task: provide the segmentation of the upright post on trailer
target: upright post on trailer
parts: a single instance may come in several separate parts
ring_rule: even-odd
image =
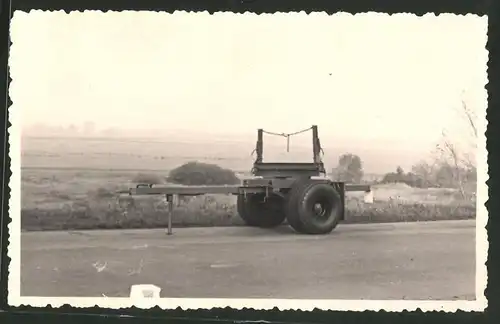
[[[258,136],[256,148],[256,155],[257,155],[255,163],[262,163],[263,159],[263,129],[258,129]]]
[[[168,210],[168,224],[167,235],[172,235],[172,223],[173,205],[173,195],[171,194],[167,194],[166,197],[167,206]]]
[[[313,153],[313,159],[314,163],[319,163],[321,162],[320,153],[320,149],[318,141],[319,137],[318,136],[318,129],[316,125],[313,125],[312,127]]]

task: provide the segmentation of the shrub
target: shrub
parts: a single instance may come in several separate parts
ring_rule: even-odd
[[[160,184],[164,183],[164,180],[159,175],[140,173],[136,175],[133,180],[134,183],[147,184]]]
[[[416,174],[412,172],[405,173],[401,167],[398,167],[396,172],[392,172],[385,174],[383,179],[379,182],[383,184],[396,183],[402,183],[412,187],[421,188],[426,188],[431,187],[431,183],[422,176]]]
[[[88,195],[89,196],[99,199],[112,198],[115,196],[115,193],[111,191],[111,190],[107,188],[99,187],[97,190],[89,192]]]
[[[241,182],[232,170],[222,168],[217,165],[197,162],[189,162],[172,170],[167,179],[168,182],[185,185],[229,185],[238,184]]]

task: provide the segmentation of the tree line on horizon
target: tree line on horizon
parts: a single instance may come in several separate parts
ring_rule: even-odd
[[[458,141],[448,136],[443,129],[441,142],[436,145],[436,149],[431,155],[431,162],[421,161],[413,165],[410,172],[405,172],[400,166],[396,166],[394,172],[386,173],[379,181],[372,181],[372,183],[404,183],[412,187],[425,188],[454,188],[459,190],[461,194],[465,197],[467,191],[471,191],[475,192],[475,187],[477,183],[477,166],[474,157],[464,151],[459,149]],[[333,170],[333,178],[339,181],[343,181],[351,183],[362,183],[364,174],[362,160],[358,155],[350,153],[346,153],[339,156],[338,165]],[[464,129],[464,133],[469,133],[473,143],[469,149],[471,151],[477,150],[477,141],[478,137],[477,122],[477,117],[462,98],[460,112],[467,122],[468,129]]]

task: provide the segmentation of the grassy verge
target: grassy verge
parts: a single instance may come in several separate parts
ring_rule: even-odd
[[[138,180],[137,174],[127,173],[71,172],[51,174],[46,171],[23,172],[22,183],[22,200],[21,223],[22,229],[27,231],[112,228],[144,228],[167,227],[166,207],[161,197],[141,197],[137,198],[117,197],[113,192],[118,189],[134,185]],[[473,197],[463,199],[456,191],[449,189],[417,189],[396,185],[374,187],[375,204],[362,204],[360,195],[355,194],[347,196],[346,215],[345,223],[388,222],[465,219],[475,218],[476,209]],[[207,195],[183,200],[176,203],[173,225],[177,227],[196,226],[238,226],[243,224],[236,211],[235,197],[222,195]],[[162,176],[155,174],[147,176],[161,182]]]

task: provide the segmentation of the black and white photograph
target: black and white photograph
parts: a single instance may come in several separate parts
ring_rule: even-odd
[[[15,11],[11,20],[9,138],[11,166],[10,197],[8,304],[12,305],[122,308],[130,306],[192,309],[220,307],[270,309],[376,310],[483,311],[488,305],[486,297],[488,239],[486,234],[488,189],[486,140],[487,76],[487,16],[470,15],[357,14],[313,12],[262,14],[222,12],[199,12],[95,11],[73,12],[33,10],[29,12]]]

